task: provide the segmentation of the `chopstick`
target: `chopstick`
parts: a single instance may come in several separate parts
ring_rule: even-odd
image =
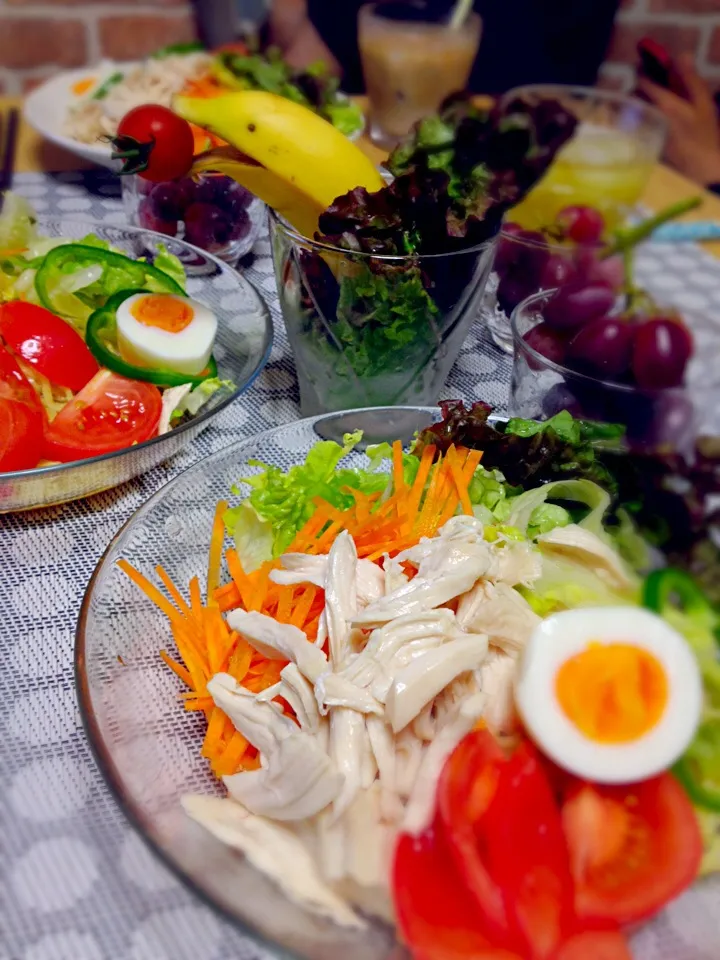
[[[17,108],[11,108],[6,118],[0,118],[0,211],[2,207],[5,191],[10,188],[13,176],[19,124],[19,114]],[[6,119],[6,125],[2,122]]]

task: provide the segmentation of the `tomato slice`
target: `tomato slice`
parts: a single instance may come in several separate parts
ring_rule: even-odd
[[[30,469],[36,466],[41,457],[43,434],[43,419],[39,413],[26,403],[0,395],[0,472]]]
[[[570,787],[563,801],[562,818],[576,890],[575,904],[578,915],[592,922],[611,920],[623,926],[649,918],[692,883],[697,875],[702,855],[702,838],[694,811],[685,792],[672,775],[667,773],[635,785],[603,786],[581,783]]]
[[[439,806],[457,868],[487,921],[488,934],[492,942],[539,960],[551,956],[561,941],[575,926],[572,883],[559,809],[535,748],[525,741],[507,760],[488,730],[474,732],[463,740],[447,763],[439,784]]]
[[[53,460],[68,461],[98,456],[148,440],[157,431],[162,405],[161,394],[157,387],[149,383],[128,379],[103,368],[60,412],[45,433],[44,457]]]
[[[36,466],[41,456],[42,440],[46,419],[45,413],[37,393],[22,372],[10,352],[0,345],[0,471],[4,472],[31,468]]]
[[[75,392],[79,392],[99,370],[99,366],[83,339],[66,321],[40,306],[22,301],[13,301],[0,306],[0,335],[16,354],[54,384],[65,387]]]
[[[563,944],[555,955],[553,960],[632,960],[632,956],[623,935],[616,931],[587,931],[572,937]]]
[[[517,955],[491,946],[485,935],[482,914],[458,873],[444,833],[444,826],[437,815],[432,825],[419,837],[401,834],[396,845],[392,874],[392,885],[399,927],[402,937],[416,960],[521,960]]]

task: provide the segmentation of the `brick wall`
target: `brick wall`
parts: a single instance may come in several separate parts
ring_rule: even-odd
[[[636,44],[644,35],[651,35],[666,47],[673,55],[688,49],[695,54],[697,67],[715,89],[720,87],[720,0],[624,0],[618,19],[615,32],[601,76],[603,85],[626,90],[632,88],[634,77],[634,67],[637,61]]]
[[[104,56],[120,60],[136,59],[167,44],[191,40],[196,35],[190,0],[57,0],[0,0],[0,92],[19,93],[31,88],[59,68],[69,68],[95,62]]]

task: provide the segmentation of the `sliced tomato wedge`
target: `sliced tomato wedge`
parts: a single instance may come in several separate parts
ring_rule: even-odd
[[[632,960],[632,956],[623,935],[616,931],[588,931],[573,936],[563,944],[555,955],[554,960]]]
[[[439,807],[457,869],[484,916],[490,941],[535,960],[550,957],[565,937],[576,928],[573,905],[573,889],[559,809],[535,748],[525,741],[507,760],[488,730],[471,733],[460,744],[445,766],[438,788]]]
[[[161,394],[157,387],[149,383],[128,379],[103,368],[59,413],[46,431],[44,446],[44,457],[51,460],[68,461],[98,456],[143,442],[151,438],[157,430],[162,406]]]
[[[437,815],[431,827],[418,837],[401,834],[396,845],[392,874],[392,883],[399,928],[403,939],[416,960],[522,960],[517,955],[492,946],[485,935],[481,911],[458,873],[444,833],[444,826]]]
[[[41,457],[43,433],[46,423],[46,416],[38,396],[9,351],[0,346],[0,471],[4,472],[34,468]]]
[[[686,793],[672,775],[666,773],[638,784],[618,786],[603,786],[581,783],[567,788],[562,807],[562,818],[576,890],[575,903],[578,916],[592,922],[612,921],[624,926],[649,918],[692,883],[697,875],[702,855],[702,840],[696,817]]]
[[[99,370],[99,365],[82,338],[66,321],[40,306],[22,301],[13,301],[0,306],[0,335],[16,354],[54,384],[65,387],[75,392],[80,391]]]

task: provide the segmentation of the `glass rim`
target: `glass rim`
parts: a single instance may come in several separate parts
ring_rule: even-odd
[[[511,224],[517,224],[512,220],[504,220],[497,235],[498,239],[507,242],[512,242],[529,249],[537,250],[546,249],[551,255],[562,254],[569,258],[577,252],[597,251],[599,253],[607,248],[607,244],[577,243],[572,242],[564,243],[558,240],[553,240],[545,237],[541,230],[537,230],[522,228],[524,233],[538,233],[543,239],[531,239],[524,237],[519,237],[512,232],[508,233],[506,228]],[[512,207],[507,214],[512,214]],[[620,253],[611,255],[616,257]],[[627,212],[632,212],[630,207]]]
[[[312,248],[319,253],[327,253],[338,254],[344,257],[362,258],[368,260],[383,261],[391,264],[395,263],[400,264],[414,261],[452,258],[472,254],[484,253],[495,244],[500,234],[500,228],[493,236],[479,244],[464,249],[435,253],[382,254],[359,250],[351,250],[309,238],[300,233],[272,208],[268,207],[269,219],[272,225],[293,241]]]
[[[621,104],[628,106],[639,106],[663,131],[667,131],[667,122],[663,113],[654,105],[633,94],[587,86],[572,84],[553,83],[533,83],[523,84],[510,89],[499,98],[497,102],[501,107],[507,102],[518,97],[523,98],[524,94],[547,91],[584,98],[588,100],[594,99],[608,103]]]
[[[510,322],[515,350],[519,349],[537,362],[539,367],[582,381],[588,384],[631,396],[640,394],[649,398],[687,392],[687,384],[682,384],[677,386],[657,389],[645,389],[636,385],[607,380],[580,372],[551,360],[540,353],[527,343],[519,328],[520,317],[530,311],[538,301],[547,299],[560,289],[556,287],[531,294],[517,305],[512,312]]]

